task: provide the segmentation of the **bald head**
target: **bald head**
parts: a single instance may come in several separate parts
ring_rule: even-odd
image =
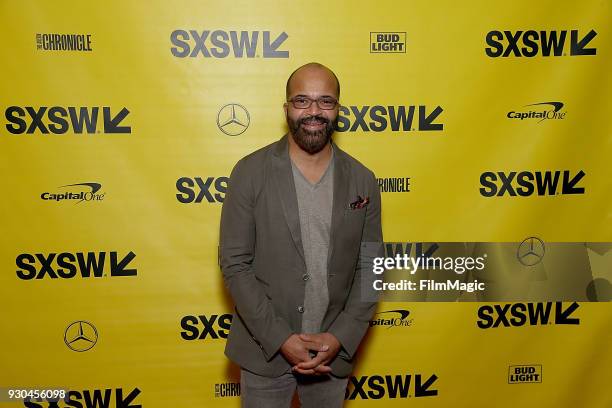
[[[294,81],[295,82],[307,81],[312,78],[313,79],[323,80],[327,79],[335,82],[336,94],[336,99],[339,99],[340,95],[340,85],[337,77],[333,71],[320,63],[312,62],[299,66],[289,77],[286,84],[286,99],[290,98]]]

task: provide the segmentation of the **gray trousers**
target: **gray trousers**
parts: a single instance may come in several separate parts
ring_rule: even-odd
[[[273,378],[262,376],[241,368],[240,387],[242,408],[289,408],[296,389],[302,408],[342,408],[349,377],[340,378],[332,375],[313,376],[287,372],[279,377]]]

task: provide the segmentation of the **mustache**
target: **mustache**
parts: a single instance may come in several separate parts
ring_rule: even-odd
[[[298,119],[297,123],[298,125],[299,126],[309,121],[318,121],[319,123],[323,123],[327,125],[329,121],[325,116],[319,115],[311,115],[313,116],[309,116]]]

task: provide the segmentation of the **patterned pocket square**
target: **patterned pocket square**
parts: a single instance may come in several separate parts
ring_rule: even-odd
[[[369,202],[369,197],[362,198],[362,197],[358,195],[357,200],[351,203],[350,204],[350,209],[354,210],[363,208],[367,206]]]

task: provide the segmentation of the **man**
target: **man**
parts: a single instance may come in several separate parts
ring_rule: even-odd
[[[225,283],[235,304],[233,319],[224,354],[241,367],[241,394],[243,407],[289,407],[296,388],[303,407],[342,407],[348,378],[353,366],[355,354],[375,311],[377,299],[363,295],[369,290],[361,282],[373,271],[358,260],[381,255],[382,245],[380,195],[376,179],[373,173],[338,147],[331,139],[339,109],[340,84],[334,73],[322,64],[308,63],[293,72],[287,82],[284,109],[289,130],[281,139],[241,159],[232,171],[222,209],[220,239],[220,261]],[[364,247],[373,243],[375,250],[366,257]]]

